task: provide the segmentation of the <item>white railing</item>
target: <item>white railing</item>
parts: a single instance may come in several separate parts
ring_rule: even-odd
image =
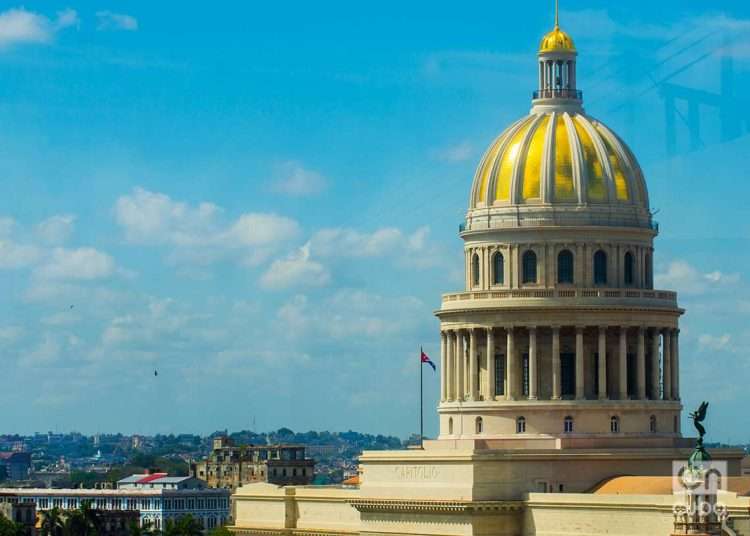
[[[677,302],[677,293],[670,291],[635,289],[592,288],[572,288],[570,289],[526,289],[477,291],[443,294],[443,303],[458,301],[475,300],[502,300],[525,299],[582,299],[653,300],[663,302],[668,302],[676,306]]]

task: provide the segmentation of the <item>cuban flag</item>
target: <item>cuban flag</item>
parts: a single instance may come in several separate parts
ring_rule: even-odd
[[[427,364],[434,370],[432,371],[436,371],[436,366],[426,353],[421,349],[420,348],[421,356],[421,363],[423,364]]]

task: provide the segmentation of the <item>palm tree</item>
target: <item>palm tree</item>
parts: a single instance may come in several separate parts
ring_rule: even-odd
[[[81,506],[79,511],[85,522],[85,532],[83,536],[96,536],[102,532],[102,521],[100,511],[91,507],[90,501],[84,501]]]
[[[155,529],[150,521],[146,520],[140,525],[138,521],[134,521],[130,524],[129,531],[129,536],[160,536],[161,532]]]
[[[86,519],[81,510],[72,510],[66,514],[63,522],[62,531],[63,536],[90,536],[89,527]]]
[[[203,527],[202,523],[191,515],[188,514],[175,520],[167,520],[163,533],[163,536],[203,536]]]
[[[40,532],[41,536],[62,536],[63,530],[63,521],[60,509],[56,507],[44,512]]]

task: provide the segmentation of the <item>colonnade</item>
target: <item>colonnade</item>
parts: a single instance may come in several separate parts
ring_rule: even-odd
[[[640,400],[679,400],[679,329],[620,326],[485,327],[443,329],[441,333],[441,401],[520,400],[559,399]],[[542,384],[550,387],[540,394]],[[539,382],[543,374],[546,382]],[[615,341],[609,340],[614,332]],[[562,351],[563,345],[570,351]]]

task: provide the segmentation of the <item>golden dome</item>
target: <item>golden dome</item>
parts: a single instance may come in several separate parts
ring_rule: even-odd
[[[556,25],[554,29],[543,37],[540,46],[540,53],[557,52],[576,52],[575,45],[571,36]]]
[[[644,214],[648,211],[648,194],[641,170],[631,151],[608,127],[578,111],[550,110],[531,114],[506,129],[491,145],[480,163],[475,175],[471,194],[470,209],[545,206],[573,206],[577,211],[583,206],[597,207],[594,212],[632,212]]]

